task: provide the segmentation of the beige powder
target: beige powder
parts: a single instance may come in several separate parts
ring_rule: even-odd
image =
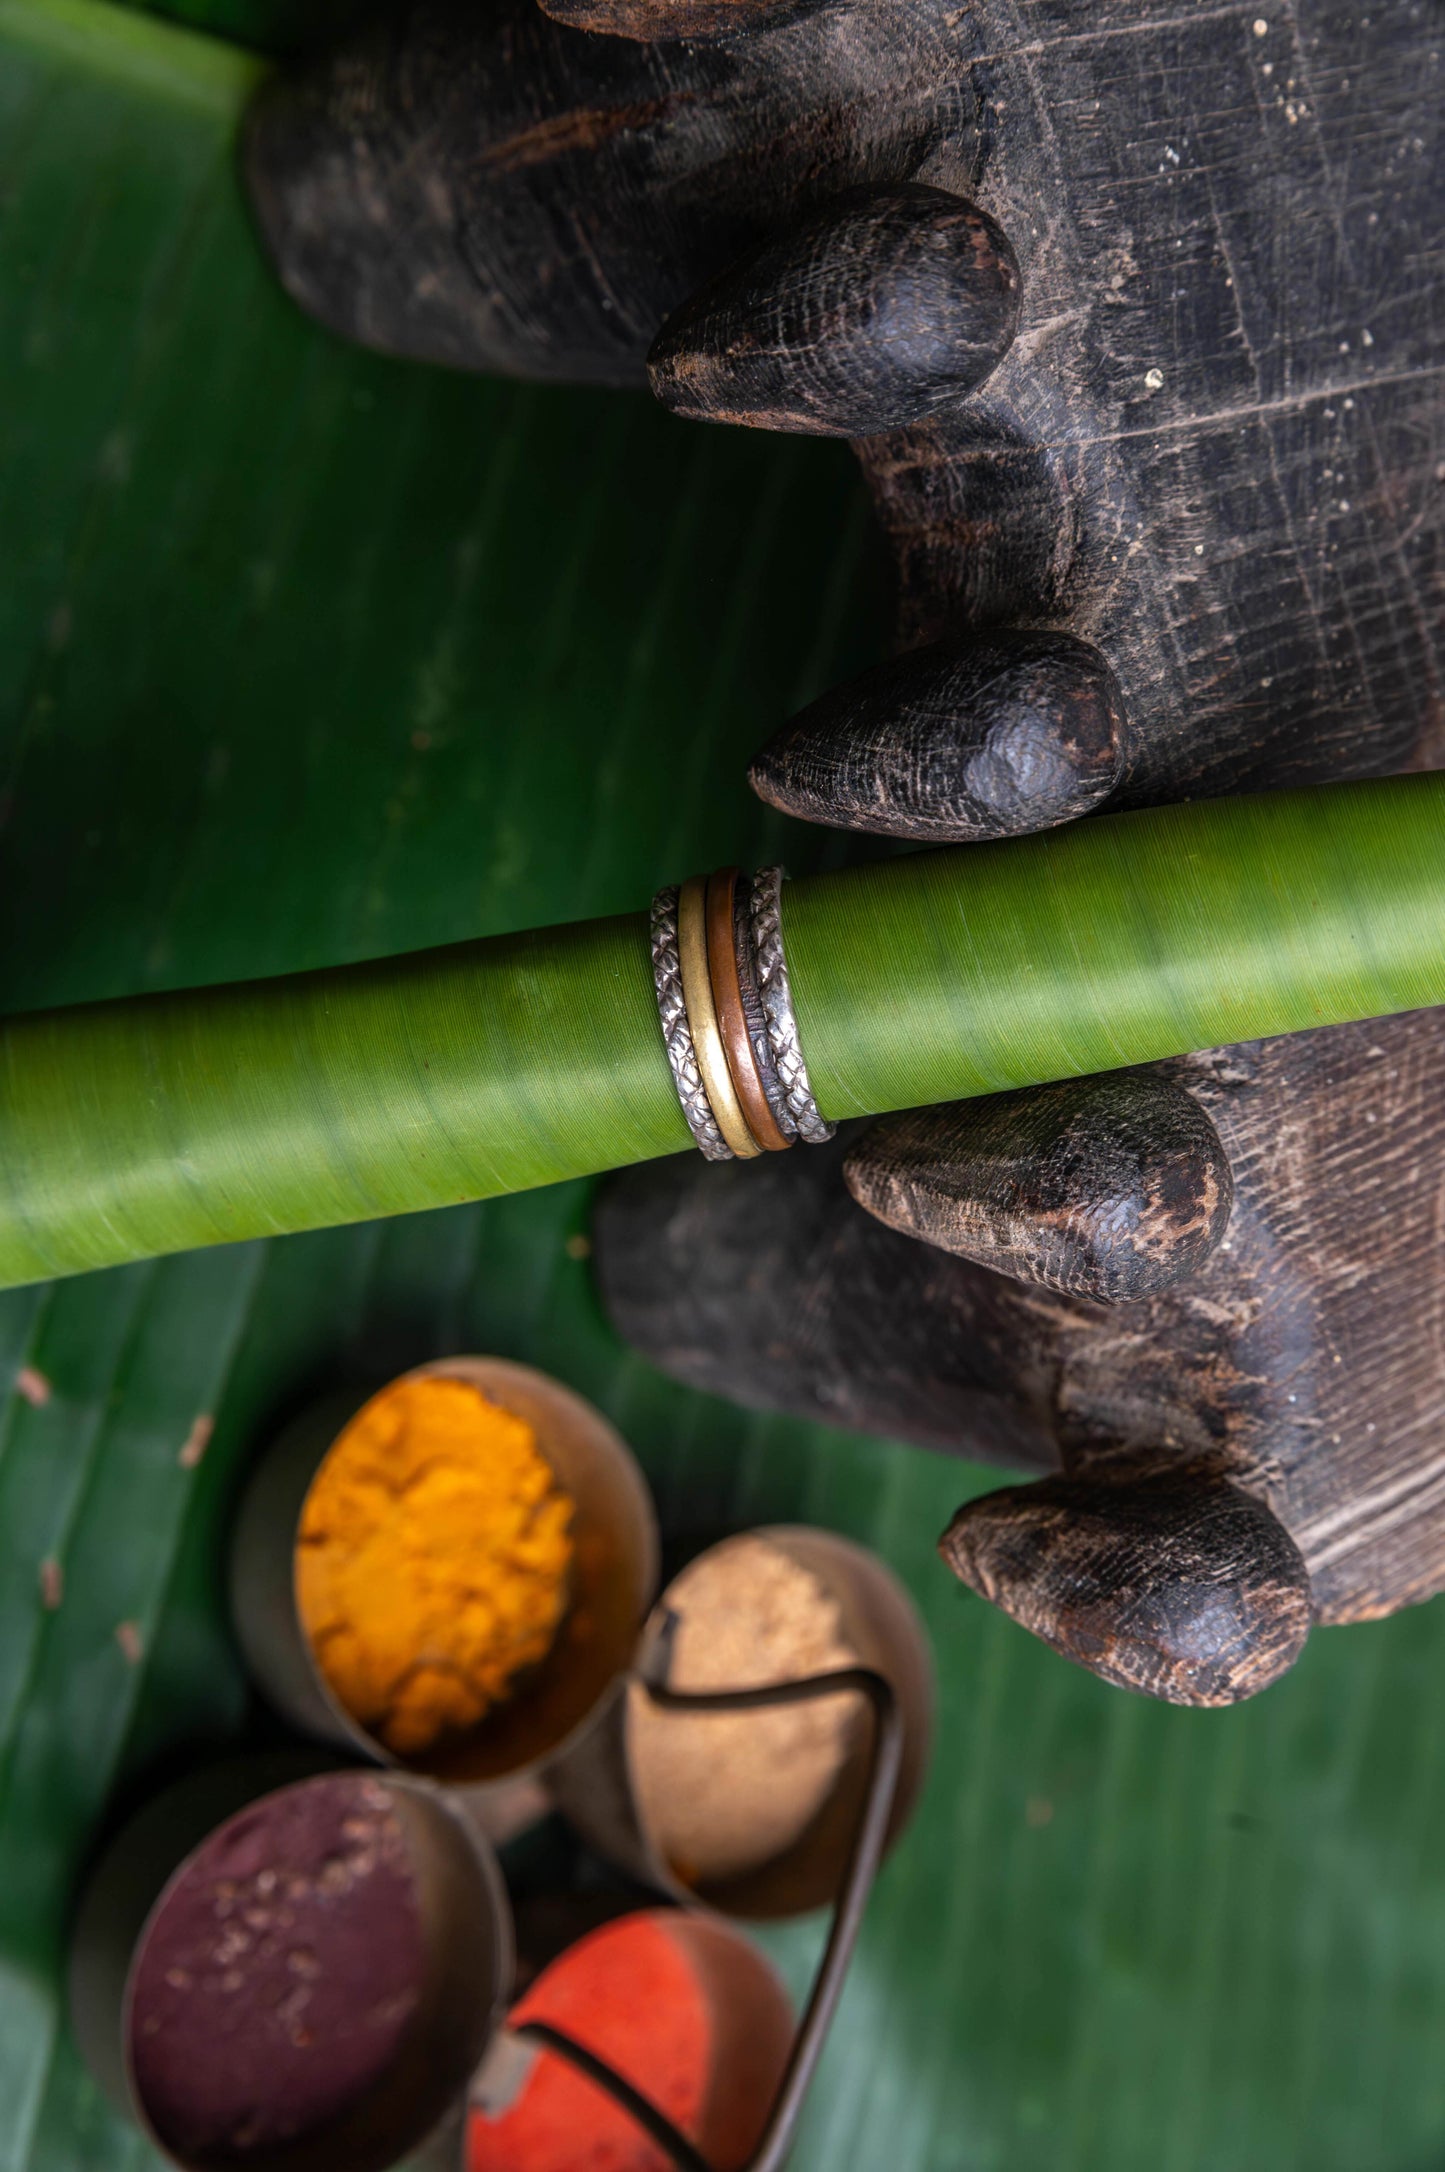
[[[707,1884],[759,1869],[796,1843],[826,1802],[857,1738],[865,1703],[856,1690],[794,1706],[742,1714],[684,1715],[660,1711],[636,1685],[629,1692],[630,1743],[639,1810],[657,1851],[685,1885]],[[843,1640],[839,1605],[815,1576],[765,1538],[747,1534],[712,1549],[682,1573],[669,1589],[666,1603],[679,1618],[669,1685],[680,1690],[744,1688],[791,1680],[858,1664],[857,1653]]]

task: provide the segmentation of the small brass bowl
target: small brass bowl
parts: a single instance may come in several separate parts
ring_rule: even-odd
[[[544,1777],[554,1800],[593,1848],[641,1880],[685,1905],[699,1903],[727,1917],[758,1920],[786,1918],[833,1903],[841,1890],[866,1790],[872,1740],[863,1731],[819,1812],[795,1843],[756,1869],[722,1880],[683,1885],[653,1843],[641,1807],[631,1751],[631,1702],[622,1683],[599,1724],[556,1758]],[[862,1665],[885,1677],[892,1687],[902,1721],[902,1757],[888,1830],[888,1845],[899,1837],[913,1809],[926,1770],[932,1726],[933,1686],[928,1639],[911,1600],[881,1559],[840,1535],[813,1527],[776,1525],[746,1535],[766,1540],[814,1576],[838,1605],[842,1634]],[[669,1595],[664,1592],[648,1624],[649,1637],[663,1633]],[[727,1771],[719,1769],[718,1786],[727,1786]],[[737,1543],[728,1538],[714,1552]]]
[[[426,2145],[438,2148],[454,2130],[458,2104],[506,2009],[515,1965],[510,1906],[492,1850],[455,1798],[426,1781],[370,1768],[357,1775],[384,1791],[404,1833],[420,1909],[423,1955],[419,2003],[392,2061],[364,2101],[292,2143],[267,2150],[267,2172],[380,2172]],[[316,1772],[276,1787],[278,1771],[294,1774],[299,1759],[243,1759],[188,1778],[154,1799],[120,1833],[100,1859],[84,1890],[72,1938],[69,1987],[72,2021],[82,2055],[106,2093],[183,2172],[221,2172],[238,2158],[192,2159],[173,2154],[151,2120],[134,2062],[135,1988],[148,1938],[197,1849],[241,1811],[338,1777],[336,1768]]]
[[[658,1576],[658,1536],[652,1500],[639,1466],[614,1428],[582,1397],[537,1370],[499,1358],[459,1357],[418,1367],[401,1377],[462,1379],[534,1428],[539,1449],[574,1504],[570,1603],[549,1653],[514,1695],[494,1708],[471,1731],[444,1738],[423,1755],[400,1757],[353,1718],[334,1696],[319,1667],[296,1605],[296,1551],[305,1502],[322,1463],[344,1428],[365,1404],[336,1398],[305,1413],[264,1453],[246,1489],[233,1531],[230,1558],[231,1603],[238,1637],[253,1678],[280,1712],[305,1732],[361,1752],[379,1762],[454,1786],[479,1787],[513,1780],[560,1753],[585,1731],[632,1658]]]

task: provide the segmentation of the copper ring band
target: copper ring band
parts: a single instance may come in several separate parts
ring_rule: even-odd
[[[708,947],[707,878],[694,876],[681,886],[678,904],[678,941],[682,986],[694,1050],[706,1097],[719,1130],[734,1156],[740,1159],[756,1158],[763,1150],[750,1129],[731,1074],[714,1001]]]
[[[791,1143],[775,1120],[759,1073],[748,1029],[736,944],[735,899],[741,871],[733,867],[716,871],[707,881],[705,908],[708,964],[715,1013],[731,1080],[747,1126],[758,1145],[766,1151],[785,1151]]]

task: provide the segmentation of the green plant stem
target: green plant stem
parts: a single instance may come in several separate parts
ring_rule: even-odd
[[[835,1118],[982,1094],[1268,1035],[1445,1003],[1445,772],[1200,803],[1094,819],[1031,838],[929,854],[790,886],[785,892],[786,942],[805,1056],[821,1107]]]
[[[679,1150],[689,1143],[661,1043],[643,914],[267,981],[14,1018],[0,1034],[0,1286],[230,1240],[405,1212],[514,1191]],[[1001,1090],[1227,1042],[1445,1002],[1445,773],[1105,817],[1031,839],[953,849],[798,882],[784,892],[784,931],[805,1053],[823,1112],[837,1118]]]
[[[364,1219],[495,1195],[679,1149],[690,1142],[661,1045],[645,917],[633,916],[421,952],[374,964],[32,1015],[6,1028],[0,1094],[0,1284],[207,1244]]]

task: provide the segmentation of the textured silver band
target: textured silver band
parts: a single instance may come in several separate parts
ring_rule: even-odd
[[[783,1088],[791,1121],[800,1137],[811,1143],[824,1143],[833,1137],[837,1127],[823,1120],[811,1090],[801,1048],[782,941],[780,903],[784,871],[780,865],[759,870],[753,878],[750,903],[761,997],[775,1066]]]
[[[651,904],[651,948],[656,996],[667,1055],[683,1112],[697,1145],[707,1159],[719,1162],[735,1158],[718,1129],[699,1071],[683,994],[678,943],[678,885],[659,891]]]
[[[748,1035],[758,1079],[773,1119],[789,1147],[798,1141],[797,1125],[777,1069],[763,1003],[752,909],[753,879],[740,877],[735,894],[734,933],[740,985]]]

